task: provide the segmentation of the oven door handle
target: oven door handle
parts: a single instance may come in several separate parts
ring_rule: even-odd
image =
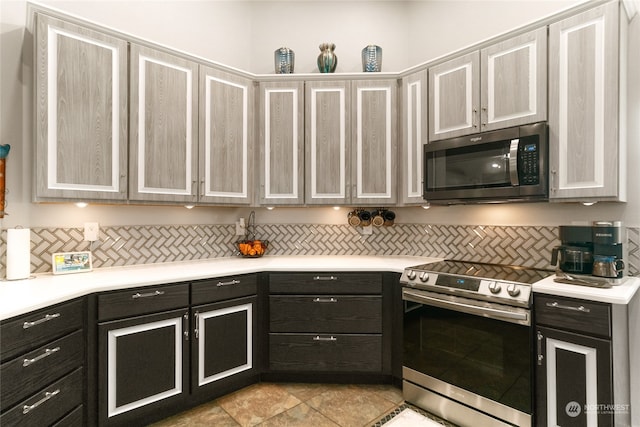
[[[432,297],[422,294],[417,293],[404,289],[403,292],[403,299],[414,302],[426,304],[442,308],[463,312],[474,315],[477,315],[529,325],[530,321],[529,313],[523,312],[514,312],[488,307],[484,307],[453,301],[446,300]]]

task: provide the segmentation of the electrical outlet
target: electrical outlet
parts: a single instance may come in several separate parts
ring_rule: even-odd
[[[95,241],[99,240],[99,223],[95,222],[93,223],[85,223],[84,226],[84,240],[87,241]]]
[[[372,235],[373,231],[373,226],[371,225],[369,225],[367,226],[360,227],[359,226],[361,235]]]
[[[241,218],[235,223],[236,229],[235,234],[238,236],[244,236],[246,233],[246,225],[244,219],[245,218]]]

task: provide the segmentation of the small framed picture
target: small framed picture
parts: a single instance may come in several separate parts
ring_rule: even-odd
[[[91,252],[87,251],[85,252],[78,252],[56,253],[52,254],[52,262],[53,274],[66,274],[92,271],[92,259]]]

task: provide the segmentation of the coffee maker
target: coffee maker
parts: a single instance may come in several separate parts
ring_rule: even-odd
[[[621,221],[597,221],[592,223],[593,237],[593,276],[617,279],[621,279],[627,276],[627,268],[625,262],[625,247],[624,242],[626,231]]]
[[[551,265],[556,265],[561,271],[572,274],[591,275],[593,270],[593,255],[594,251],[592,227],[590,226],[559,226],[559,237],[561,241],[561,245],[553,248],[552,251]]]

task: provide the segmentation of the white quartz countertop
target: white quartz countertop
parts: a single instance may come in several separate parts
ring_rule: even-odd
[[[533,284],[533,291],[537,293],[542,293],[552,295],[569,297],[614,304],[628,304],[632,299],[640,287],[640,277],[629,277],[623,283],[609,288],[600,288],[578,285],[559,283],[554,281],[555,275],[553,275]]]
[[[400,273],[407,267],[439,260],[438,258],[402,256],[265,256],[260,258],[222,258],[194,261],[117,267],[101,268],[88,272],[63,275],[39,274],[30,279],[14,281],[0,281],[0,320],[8,318],[75,298],[97,292],[160,284],[195,280],[258,272],[279,271],[299,272],[310,271],[384,271]]]
[[[65,275],[39,274],[30,279],[14,281],[0,281],[0,321],[8,318],[96,292],[228,276],[242,274],[273,271],[304,272],[325,271],[329,272],[352,271],[383,271],[400,273],[407,267],[437,261],[441,258],[402,256],[267,256],[260,258],[247,259],[238,257],[182,262],[103,268],[97,269],[90,272]],[[622,284],[609,289],[603,289],[557,283],[553,281],[554,275],[533,284],[533,292],[618,304],[628,304],[640,286],[640,278],[630,278]]]

